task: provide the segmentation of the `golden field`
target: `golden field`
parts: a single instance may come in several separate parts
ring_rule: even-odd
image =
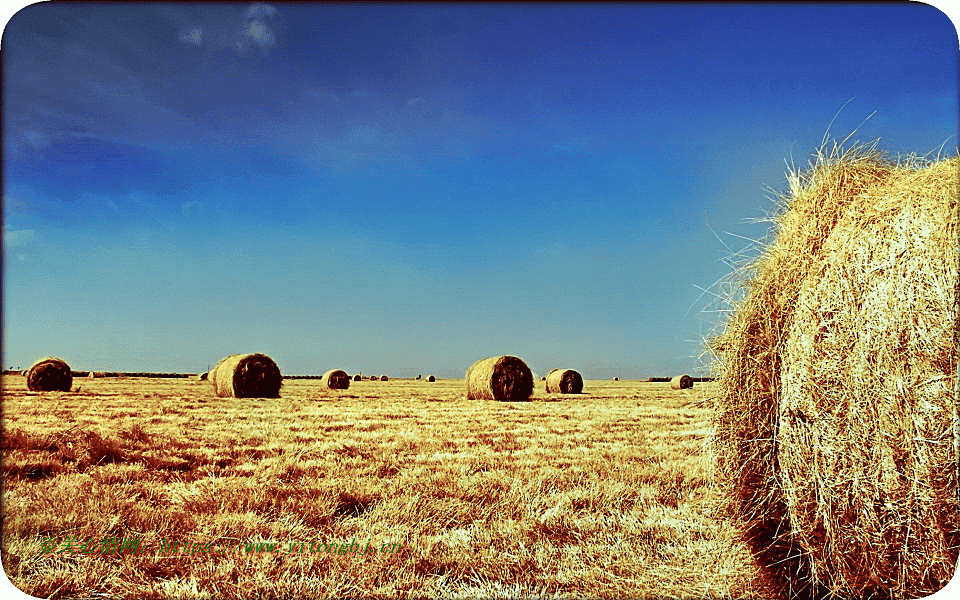
[[[712,383],[697,383],[692,390],[672,390],[669,383],[588,380],[580,395],[547,394],[539,380],[531,403],[510,403],[464,400],[464,380],[351,382],[349,390],[324,390],[318,380],[285,380],[279,400],[216,398],[205,380],[134,378],[75,379],[71,393],[27,392],[24,377],[4,376],[2,409],[3,565],[15,586],[33,596],[61,598],[524,597],[691,598],[762,598],[771,591],[732,524],[718,517],[719,495],[710,451]],[[322,550],[348,546],[353,539],[365,554]],[[139,540],[138,552],[105,543]]]

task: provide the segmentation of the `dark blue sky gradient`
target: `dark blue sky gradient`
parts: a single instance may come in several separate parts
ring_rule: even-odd
[[[878,138],[889,153],[956,153],[958,124],[958,37],[949,17],[925,4],[637,4],[409,5],[84,3],[31,5],[13,16],[3,33],[3,366],[26,366],[43,355],[60,355],[76,369],[197,372],[233,352],[266,352],[289,374],[317,374],[334,367],[402,377],[425,373],[457,377],[478,357],[518,354],[539,374],[555,367],[576,367],[588,378],[707,373],[700,347],[717,320],[716,282],[730,270],[722,259],[766,234],[766,226],[747,223],[770,209],[766,188],[783,189],[785,161],[804,165],[834,118],[830,136],[866,141]]]

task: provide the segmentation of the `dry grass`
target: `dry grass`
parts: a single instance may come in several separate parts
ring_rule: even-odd
[[[400,381],[333,396],[313,380],[287,381],[283,398],[263,401],[210,397],[204,383],[188,379],[97,379],[84,386],[84,393],[43,396],[26,391],[23,378],[3,378],[4,416],[2,437],[3,555],[5,571],[18,587],[39,598],[190,598],[421,597],[762,598],[770,594],[747,550],[713,511],[719,497],[704,446],[710,434],[710,413],[690,391],[673,391],[665,384],[589,382],[589,393],[555,403],[540,389],[527,404],[463,400],[463,379],[433,383]],[[145,552],[120,555],[42,554],[44,539],[141,537]],[[287,551],[293,542],[348,542],[400,543],[400,551],[370,557]],[[241,552],[162,553],[162,539],[230,549],[241,543]],[[280,552],[256,552],[255,542],[278,542]]]
[[[28,388],[32,391],[51,391],[70,392],[72,384],[72,371],[64,360],[57,358],[43,358],[34,363],[28,370],[26,374],[26,381]]]
[[[583,379],[580,373],[572,369],[552,369],[546,378],[545,391],[549,393],[578,394],[582,392],[583,388]]]
[[[683,375],[673,377],[670,381],[671,387],[673,389],[688,389],[692,388],[694,383],[692,377],[685,374]]]
[[[819,154],[809,171],[789,174],[790,188],[774,218],[777,236],[754,262],[736,273],[747,293],[713,345],[718,358],[719,407],[717,442],[720,471],[728,485],[731,515],[747,524],[747,537],[756,553],[777,573],[784,593],[800,596],[841,596],[920,597],[941,588],[954,574],[960,537],[957,479],[958,323],[958,158],[932,164],[894,165],[872,146]]]
[[[480,399],[502,401],[525,401],[529,399],[533,391],[533,375],[528,366],[519,358],[512,356],[499,356],[479,360],[472,365],[466,373],[466,395],[468,399]]]

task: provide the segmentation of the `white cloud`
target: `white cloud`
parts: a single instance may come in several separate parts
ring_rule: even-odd
[[[194,27],[189,31],[180,35],[180,41],[196,46],[200,46],[202,38],[202,29],[199,27]]]
[[[192,217],[197,216],[200,212],[202,208],[202,204],[200,202],[193,200],[182,203],[181,212],[186,217]]]
[[[262,19],[264,18],[271,19],[278,15],[279,11],[271,5],[264,3],[257,3],[252,5],[246,10],[246,19]]]
[[[7,249],[18,248],[23,248],[29,246],[35,241],[36,235],[36,231],[32,229],[28,229],[26,230],[21,230],[5,231],[3,237],[4,245]]]
[[[270,28],[265,24],[259,20],[255,20],[247,25],[243,33],[244,38],[250,41],[260,49],[270,48],[276,46],[276,37]]]

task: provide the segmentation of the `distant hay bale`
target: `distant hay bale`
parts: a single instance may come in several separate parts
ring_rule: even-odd
[[[71,369],[66,362],[58,358],[43,358],[32,365],[26,373],[28,390],[37,392],[50,391],[70,392],[73,378]]]
[[[545,389],[547,393],[580,394],[584,386],[581,374],[575,370],[571,369],[555,369],[550,371],[546,378]]]
[[[546,376],[541,376],[540,379],[542,381],[546,381]]]
[[[213,384],[217,397],[252,398],[278,398],[283,378],[281,373],[274,361],[264,354],[255,353],[253,354],[233,354],[222,359],[208,374],[207,379]]]
[[[379,377],[374,375],[370,377],[370,381],[379,381]]]
[[[421,375],[417,374],[419,375],[416,378],[416,380],[421,380]]]
[[[202,381],[206,381],[208,378],[208,374],[209,373],[205,372],[204,373],[198,374],[196,378],[197,380]]]
[[[684,375],[675,376],[670,380],[670,384],[672,389],[688,389],[693,387],[694,382],[692,377],[688,375],[684,374]]]
[[[389,379],[387,375],[382,375],[380,378],[381,381],[388,381]]]
[[[325,372],[321,379],[321,385],[329,389],[348,389],[349,387],[351,378],[345,371],[338,369],[332,369]]]
[[[619,381],[619,377],[615,377],[614,376],[613,381]]]
[[[788,174],[790,186],[774,219],[778,237],[755,260],[737,273],[747,293],[732,300],[735,310],[713,342],[718,391],[715,447],[719,479],[726,487],[727,511],[746,526],[746,541],[787,594],[812,597],[916,598],[935,593],[954,576],[960,545],[960,506],[958,502],[958,362],[960,358],[960,284],[958,240],[959,158],[932,163],[893,164],[873,146],[850,150],[820,151],[809,171]]]
[[[92,371],[90,371],[87,376],[87,378],[91,378],[91,379],[96,377],[95,373]]]
[[[362,381],[362,377],[360,374],[356,374],[353,378],[353,381],[357,382]]]
[[[436,381],[435,376],[431,375],[429,375],[426,377],[426,381],[429,382],[434,382]]]
[[[520,359],[513,356],[498,356],[477,361],[468,370],[466,374],[467,399],[481,399],[503,401],[528,401],[533,390],[533,379],[531,369]]]

